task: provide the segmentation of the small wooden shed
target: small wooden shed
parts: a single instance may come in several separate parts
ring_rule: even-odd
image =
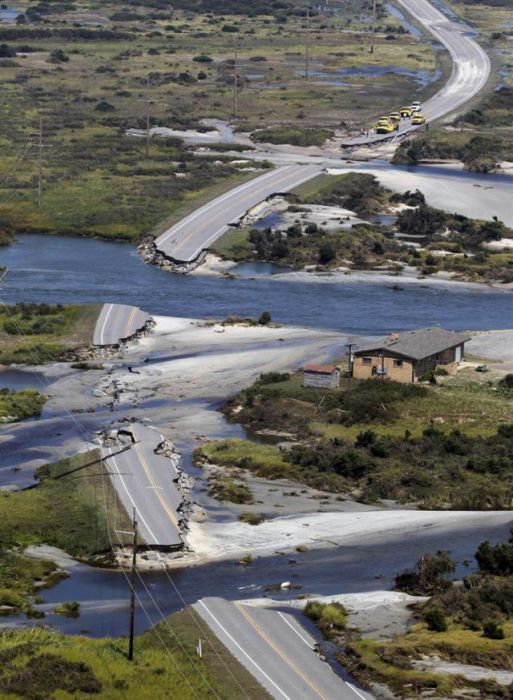
[[[314,387],[330,389],[338,388],[340,384],[340,367],[333,365],[306,364],[304,368],[304,378],[303,385],[306,387]]]

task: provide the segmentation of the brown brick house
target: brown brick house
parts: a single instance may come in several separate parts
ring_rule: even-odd
[[[405,383],[416,382],[426,373],[442,366],[450,373],[455,372],[458,364],[463,360],[465,343],[471,338],[442,328],[427,328],[402,333],[391,334],[388,338],[365,346],[355,347],[352,365],[352,377],[359,379],[377,378],[388,379]]]

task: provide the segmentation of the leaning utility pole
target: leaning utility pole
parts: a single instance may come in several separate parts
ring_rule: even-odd
[[[134,507],[133,516],[133,532],[132,555],[132,564],[130,580],[130,604],[129,627],[129,637],[128,660],[132,661],[134,656],[134,639],[135,617],[135,589],[137,566],[136,558],[137,556],[137,528],[136,511]]]

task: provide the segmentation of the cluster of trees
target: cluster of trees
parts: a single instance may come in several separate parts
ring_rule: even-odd
[[[349,173],[341,176],[329,178],[324,186],[315,194],[307,199],[309,203],[321,205],[336,206],[350,210],[362,216],[374,214],[382,210],[387,200],[387,190],[381,186],[377,178],[372,175],[360,173]]]
[[[422,235],[431,238],[443,232],[446,228],[452,232],[451,239],[458,241],[466,248],[479,248],[483,242],[497,240],[511,235],[511,230],[495,217],[492,221],[478,222],[460,214],[448,214],[423,202],[413,209],[406,209],[398,214],[397,225],[400,231],[404,233]]]
[[[413,139],[406,139],[400,145],[394,156],[394,162],[416,164],[422,160],[455,159],[461,160],[469,170],[480,172],[488,172],[496,168],[499,161],[513,159],[513,145],[511,139],[500,133],[488,134],[478,134],[473,135],[469,134],[467,138],[453,138],[449,135],[444,135],[444,138],[432,138],[428,136]],[[511,124],[511,115],[504,109],[502,119],[505,124]],[[470,118],[474,120],[483,119],[487,122],[487,118],[481,113],[473,112]]]
[[[434,555],[426,554],[420,557],[413,568],[397,575],[395,579],[395,589],[415,595],[425,595],[433,597],[422,607],[421,614],[429,629],[436,632],[447,631],[449,619],[474,631],[482,631],[483,636],[492,639],[501,639],[505,636],[502,624],[510,619],[513,614],[513,530],[507,543],[493,544],[485,540],[478,546],[475,556],[478,566],[478,571],[463,578],[462,585],[454,586],[451,577],[455,570],[455,563],[446,552],[439,551]]]

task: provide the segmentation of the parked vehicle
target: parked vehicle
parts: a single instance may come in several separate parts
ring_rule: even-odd
[[[409,119],[412,117],[413,113],[411,107],[406,106],[401,109],[400,114],[401,118],[405,119]]]
[[[420,102],[416,101],[415,101],[411,103],[410,107],[412,111],[413,112],[415,113],[420,111],[421,107]]]
[[[415,125],[421,125],[426,123],[426,117],[419,113],[416,113],[412,120],[412,124]]]

